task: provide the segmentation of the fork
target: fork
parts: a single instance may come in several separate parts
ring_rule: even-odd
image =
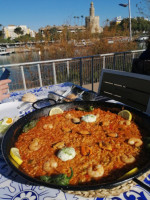
[[[24,102],[18,106],[17,105],[17,109],[19,109],[29,103],[30,102]]]

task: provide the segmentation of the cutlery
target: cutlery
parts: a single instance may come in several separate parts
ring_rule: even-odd
[[[23,107],[30,102],[24,102],[18,106],[17,105],[17,109],[19,109]]]

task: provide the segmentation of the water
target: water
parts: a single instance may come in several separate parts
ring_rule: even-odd
[[[39,53],[34,51],[30,51],[32,52],[15,53],[9,54],[11,55],[6,55],[0,56],[0,65],[14,64],[19,63],[29,62],[40,61],[41,58],[40,57]]]

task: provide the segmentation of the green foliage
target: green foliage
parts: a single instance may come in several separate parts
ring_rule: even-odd
[[[14,39],[13,42],[31,42],[35,41],[35,38],[31,37],[30,34],[25,34],[27,35],[24,35]]]
[[[18,27],[14,29],[14,32],[18,35],[23,35],[24,32],[21,27]]]
[[[141,33],[142,32],[150,32],[150,21],[149,21],[145,19],[143,18],[145,17],[139,17],[135,18],[132,18],[131,21],[133,34],[136,34],[137,32]],[[115,29],[118,31],[116,32],[121,31],[123,32],[128,30],[129,28],[129,18],[124,18],[118,25],[114,22],[111,22],[110,24],[109,31],[113,31],[111,30]]]

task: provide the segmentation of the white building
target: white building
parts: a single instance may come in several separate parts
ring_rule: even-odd
[[[121,23],[122,19],[120,15],[118,18],[117,16],[114,20],[115,23],[117,24]]]
[[[23,35],[30,34],[31,37],[35,37],[35,32],[32,30],[26,27],[28,26],[24,25],[17,26],[13,25],[10,25],[8,26],[3,28],[4,37],[5,39],[9,38],[14,39],[20,36],[20,35],[17,34],[13,31],[18,27],[20,27],[22,29],[23,33]]]

